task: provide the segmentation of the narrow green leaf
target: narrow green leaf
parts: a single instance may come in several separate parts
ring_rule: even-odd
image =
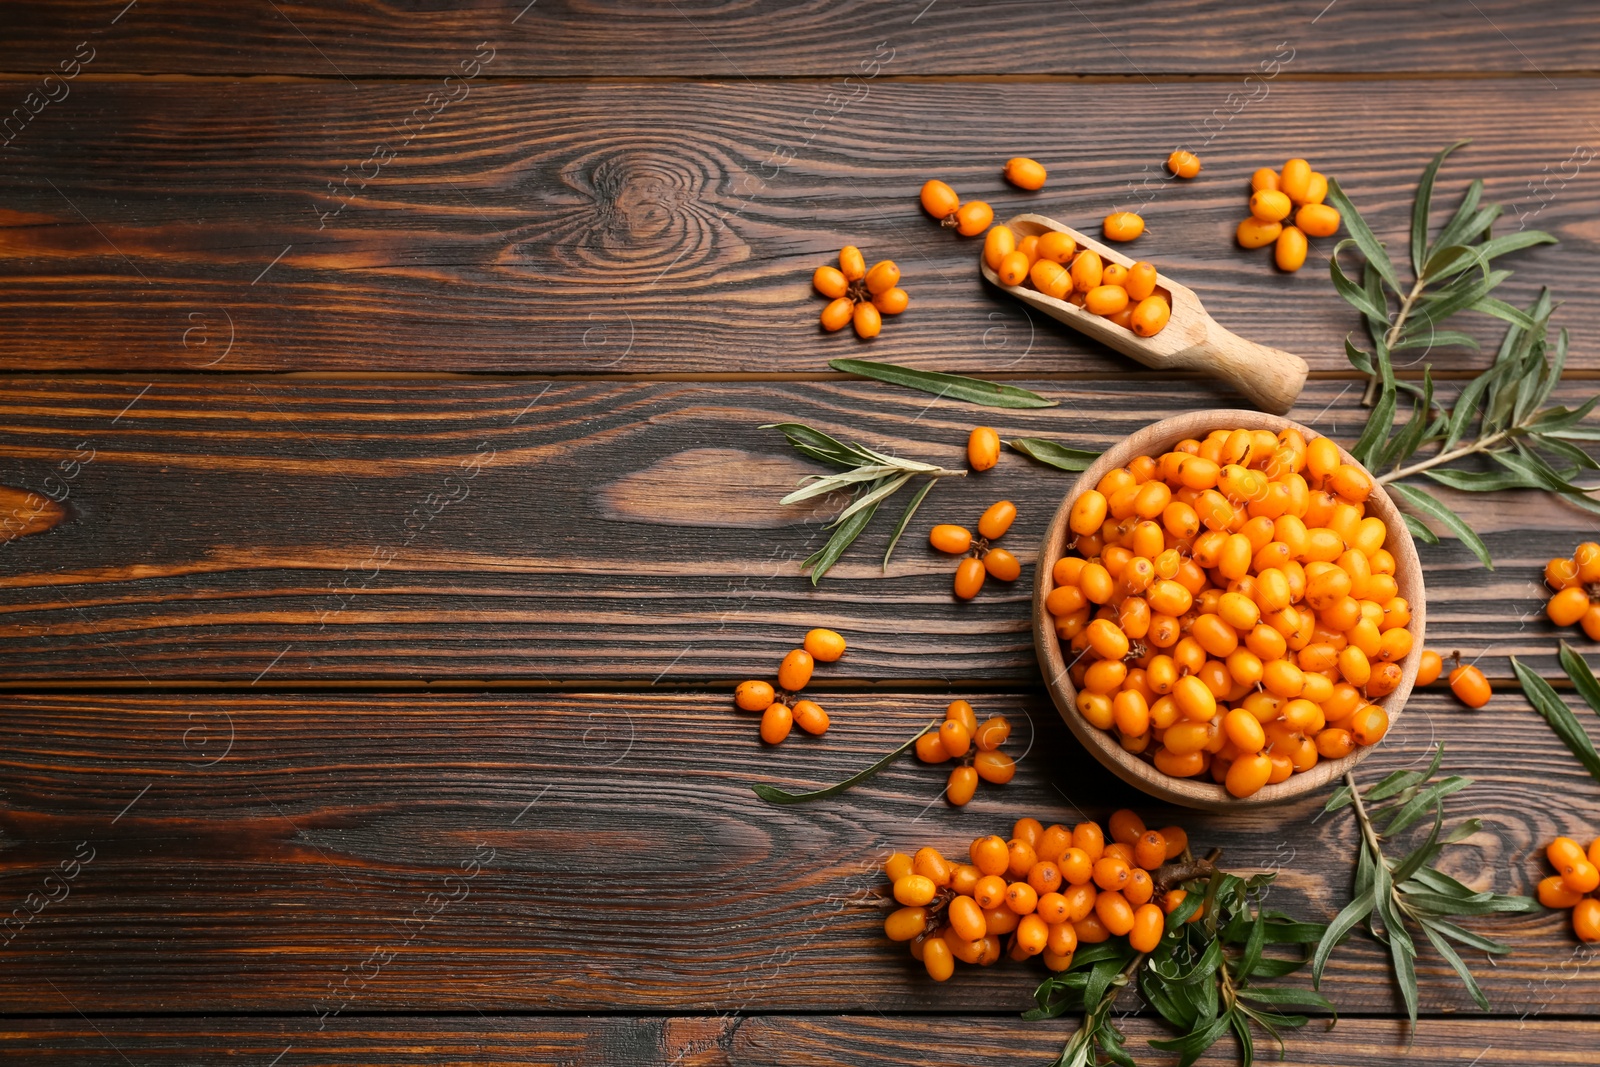
[[[1388,490],[1410,505],[1443,525],[1472,550],[1487,569],[1495,569],[1487,547],[1479,536],[1457,515],[1434,497],[1420,489],[1397,481],[1388,485]]]
[[[1454,345],[1465,347],[1475,351],[1480,350],[1480,344],[1474,337],[1463,332],[1454,330],[1434,329],[1430,323],[1426,332],[1416,333],[1409,329],[1404,334],[1392,347],[1392,352],[1420,348],[1431,349]]]
[[[1336,1015],[1337,1011],[1334,1003],[1325,996],[1311,990],[1252,987],[1247,986],[1237,990],[1240,997],[1279,1007],[1292,1007],[1313,1008]]]
[[[1431,785],[1393,812],[1381,831],[1386,836],[1397,834],[1408,828],[1446,797],[1472,784],[1472,779],[1452,776]]]
[[[1328,190],[1325,200],[1340,212],[1345,226],[1366,260],[1375,268],[1394,291],[1399,292],[1400,288],[1393,266],[1387,254],[1336,179],[1330,178],[1328,182]]]
[[[1341,296],[1365,316],[1369,321],[1387,327],[1389,320],[1387,308],[1372,299],[1365,289],[1345,275],[1338,261],[1338,255],[1346,248],[1357,244],[1353,239],[1345,239],[1336,246],[1329,260],[1330,274],[1336,289]]]
[[[1355,926],[1366,919],[1374,910],[1376,898],[1372,888],[1359,894],[1343,908],[1331,923],[1314,951],[1312,959],[1312,983],[1314,988],[1319,988],[1323,970],[1332,951]]]
[[[1475,215],[1484,187],[1482,179],[1474,179],[1469,185],[1451,218],[1436,236],[1435,244],[1440,247],[1473,239],[1477,236],[1476,232],[1468,233],[1466,228]]]
[[[901,755],[913,747],[918,739],[930,730],[937,729],[941,722],[935,719],[908,740],[870,766],[850,777],[827,787],[803,793],[793,793],[765,784],[756,784],[751,787],[759,798],[772,804],[789,805],[834,797],[854,786],[871,778],[889,766]]]
[[[1470,142],[1463,140],[1444,148],[1425,167],[1419,180],[1413,208],[1411,232],[1411,252],[1414,269],[1417,277],[1424,277],[1424,264],[1428,257],[1428,225],[1434,181],[1440,167],[1451,153]]]
[[[1086,470],[1101,454],[1073,448],[1043,438],[1016,438],[1006,442],[1008,447],[1037,461],[1064,471],[1079,472]]]
[[[1596,780],[1600,782],[1600,756],[1575,715],[1551,686],[1542,678],[1513,656],[1510,661],[1526,697],[1536,710],[1544,717],[1558,737]]]
[[[1441,542],[1439,537],[1419,519],[1407,513],[1403,513],[1402,517],[1411,533],[1418,539],[1432,545],[1439,545]]]
[[[1230,1028],[1230,1013],[1223,1013],[1216,1016],[1206,1027],[1173,1039],[1149,1039],[1149,1045],[1160,1050],[1177,1053],[1179,1057],[1179,1067],[1189,1067]]]
[[[857,512],[838,525],[824,547],[805,561],[804,566],[810,568],[811,581],[814,587],[867,527],[876,511],[876,503],[870,507]]]
[[[866,492],[853,502],[841,513],[836,521],[845,522],[864,509],[875,509],[879,503],[899,490],[914,476],[910,472],[902,475],[882,479],[868,488]]]
[[[1546,409],[1529,421],[1527,429],[1534,433],[1573,437],[1568,431],[1576,427],[1594,408],[1600,396],[1592,397],[1577,409],[1568,409],[1563,406],[1555,406]],[[1588,436],[1580,436],[1574,439],[1600,439],[1600,427],[1595,427]]]
[[[1505,302],[1496,298],[1485,296],[1470,304],[1470,309],[1488,315],[1524,329],[1534,329],[1534,324],[1524,312]]]
[[[896,526],[893,531],[883,558],[883,569],[887,570],[890,559],[902,535],[924,498],[936,483],[937,478],[929,478],[922,487],[914,493]]]
[[[1471,307],[1484,298],[1513,273],[1507,270],[1495,270],[1484,276],[1463,275],[1437,291],[1420,299],[1414,307],[1413,314],[1419,323],[1431,325],[1441,323],[1450,316],[1460,311]]]
[[[1438,483],[1457,490],[1472,492],[1492,492],[1510,489],[1541,488],[1540,483],[1530,480],[1522,474],[1510,471],[1462,471],[1447,467],[1438,467],[1423,471],[1423,475]]]
[[[862,461],[851,448],[827,434],[804,424],[794,423],[763,424],[760,429],[779,429],[795,448],[809,457],[823,462],[846,467],[855,467]]]
[[[1392,872],[1395,880],[1403,883],[1422,867],[1431,863],[1442,852],[1442,846],[1439,842],[1443,818],[1443,810],[1442,803],[1434,806],[1435,819],[1433,827],[1425,841],[1402,859]]]
[[[1239,1046],[1239,1067],[1253,1067],[1254,1059],[1254,1042],[1250,1029],[1249,1018],[1241,1009],[1228,1012],[1230,1026],[1234,1032]]]
[[[1583,657],[1563,640],[1560,644],[1559,660],[1563,669],[1573,683],[1577,692],[1597,715],[1600,715],[1600,683]]]
[[[1005,385],[965,376],[913,369],[892,364],[852,359],[834,359],[828,365],[835,370],[979,405],[1000,408],[1041,408],[1058,406],[1057,402],[1016,386]]]
[[[1430,919],[1425,921],[1425,925],[1442,935],[1489,954],[1506,954],[1510,952],[1509,946],[1469,931],[1457,925],[1441,919]]]
[[[1473,976],[1454,948],[1439,934],[1428,920],[1423,920],[1421,924],[1424,932],[1431,944],[1456,972],[1480,1009],[1490,1011],[1490,1003]]]
[[[1430,367],[1424,366],[1424,394],[1416,398],[1411,416],[1406,425],[1393,439],[1378,460],[1378,468],[1386,469],[1403,464],[1414,454],[1424,439],[1424,433],[1432,424],[1428,416],[1433,403],[1433,386]]]

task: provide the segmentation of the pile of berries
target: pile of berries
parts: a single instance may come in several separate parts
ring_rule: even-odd
[[[798,699],[797,694],[809,683],[816,662],[835,662],[844,654],[847,645],[841,635],[829,629],[817,628],[806,633],[802,648],[794,649],[785,655],[779,667],[777,688],[765,681],[751,680],[740,683],[735,689],[735,704],[742,710],[762,713],[760,736],[765,743],[776,745],[785,740],[797,723],[807,734],[818,735],[825,733],[830,723],[829,716],[819,705],[809,699]]]
[[[1600,543],[1585,542],[1578,545],[1571,558],[1549,560],[1544,571],[1545,582],[1554,592],[1547,602],[1546,614],[1558,626],[1580,625],[1590,639],[1600,641]]]
[[[955,700],[947,708],[945,721],[937,731],[930,730],[918,737],[915,748],[918,759],[925,763],[940,764],[956,758],[960,764],[950,772],[946,793],[947,799],[956,806],[964,806],[973,798],[980,778],[993,784],[1006,785],[1015,775],[1015,761],[999,749],[1010,737],[1011,725],[1004,716],[994,716],[979,724],[973,706],[965,700]]]
[[[1375,701],[1398,687],[1412,643],[1409,603],[1399,595],[1385,522],[1364,512],[1375,482],[1326,438],[1307,440],[1293,428],[1282,431],[1216,430],[1203,441],[1187,439],[1160,457],[1142,456],[1109,473],[1074,502],[1069,517],[1072,553],[1055,562],[1047,604],[1061,641],[1070,647],[1077,710],[1095,727],[1115,733],[1125,751],[1146,756],[1165,774],[1186,778],[1208,773],[1238,798],[1382,739],[1390,717]]]
[[[1004,285],[1014,287],[1028,283],[1039,292],[1105,318],[1143,337],[1156,336],[1167,324],[1171,316],[1170,293],[1158,287],[1157,269],[1143,261],[1128,266],[1106,262],[1092,249],[1078,250],[1075,239],[1062,231],[1048,231],[1018,239],[1010,228],[1002,225],[991,228],[985,239],[984,260]]]
[[[970,530],[962,526],[951,524],[937,524],[930,530],[929,543],[935,549],[946,554],[964,556],[955,573],[953,588],[955,595],[962,599],[973,599],[981,589],[987,575],[1006,582],[1015,581],[1021,574],[1021,563],[1013,554],[991,544],[1009,530],[1017,514],[1015,505],[1009,501],[999,501],[989,507],[978,520],[978,537],[974,539]]]
[[[1600,899],[1590,895],[1600,888],[1600,837],[1593,841],[1586,852],[1574,839],[1562,836],[1555,839],[1546,849],[1546,856],[1557,873],[1545,878],[1539,883],[1537,894],[1541,903],[1548,908],[1571,909],[1573,931],[1584,942],[1600,942]]]
[[[938,180],[929,180],[923,186],[920,195],[920,201],[925,211],[947,228],[952,228],[964,236],[975,236],[983,232],[993,221],[994,213],[990,205],[983,201],[970,201],[962,203],[957,193],[947,184]],[[1039,175],[1042,183],[1042,167]]]
[[[1275,243],[1275,260],[1278,267],[1287,272],[1298,271],[1306,261],[1308,237],[1331,237],[1339,231],[1342,220],[1338,210],[1323,203],[1328,189],[1327,179],[1302,158],[1287,160],[1280,172],[1261,167],[1251,177],[1250,216],[1238,224],[1235,237],[1242,248],[1253,249]],[[1293,223],[1286,222],[1293,214]]]
[[[909,301],[907,292],[898,286],[901,271],[892,260],[881,261],[868,270],[861,252],[856,246],[847,246],[839,252],[839,267],[819,266],[813,274],[813,284],[817,291],[831,301],[821,312],[821,324],[826,331],[834,332],[853,322],[857,335],[863,339],[871,339],[880,333],[883,315],[897,315],[907,308]]]
[[[968,863],[952,863],[931,847],[921,848],[912,856],[894,852],[883,865],[899,907],[884,922],[890,940],[909,943],[910,951],[936,982],[952,976],[956,961],[987,966],[1006,954],[1017,961],[1038,955],[1053,972],[1069,969],[1076,947],[1125,936],[1136,951],[1151,952],[1165,933],[1166,915],[1182,903],[1187,893],[1180,888],[1158,893],[1159,868],[1187,852],[1187,834],[1177,826],[1148,831],[1136,813],[1122,809],[1110,817],[1111,844],[1099,824],[1085,821],[1070,829],[1058,824],[1046,828],[1033,817],[1017,821],[1009,841],[992,834],[971,841]]]

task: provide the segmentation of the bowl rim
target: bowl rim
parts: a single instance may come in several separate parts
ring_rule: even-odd
[[[1223,428],[1297,429],[1307,440],[1327,436],[1289,418],[1246,409],[1208,409],[1158,420],[1124,437],[1079,475],[1062,500],[1041,541],[1037,562],[1033,608],[1034,640],[1040,668],[1057,710],[1080,743],[1119,778],[1146,793],[1181,806],[1214,811],[1228,811],[1286,803],[1318,791],[1363,761],[1379,745],[1365,746],[1338,760],[1320,760],[1314,768],[1240,799],[1209,778],[1189,779],[1171,777],[1140,757],[1124,750],[1111,732],[1092,726],[1075,707],[1077,691],[1068,674],[1069,664],[1044,601],[1054,587],[1053,564],[1066,553],[1070,532],[1066,523],[1074,500],[1107,472],[1142,454],[1158,455],[1185,438],[1202,438],[1210,431]],[[1383,519],[1389,531],[1384,545],[1395,557],[1398,594],[1409,601],[1413,647],[1402,663],[1402,680],[1395,690],[1376,701],[1389,715],[1391,733],[1415,684],[1425,643],[1426,604],[1422,571],[1414,540],[1397,505],[1375,480],[1365,513]],[[1342,461],[1367,470],[1336,442]]]

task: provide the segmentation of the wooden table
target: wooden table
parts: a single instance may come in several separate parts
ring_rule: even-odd
[[[1249,171],[1302,153],[1339,179],[1385,239],[1403,243],[1414,180],[1437,148],[1471,137],[1441,181],[1445,201],[1477,174],[1518,223],[1552,230],[1563,244],[1522,255],[1504,295],[1521,304],[1552,283],[1574,350],[1564,396],[1585,397],[1600,374],[1600,228],[1594,219],[1600,26],[1584,3],[1099,3],[434,4],[59,1],[7,5],[0,166],[0,486],[61,501],[1,549],[0,888],[30,919],[7,928],[0,978],[5,1053],[25,1063],[1042,1064],[1072,1026],[1018,1020],[1041,971],[1009,964],[936,986],[882,933],[864,896],[887,849],[960,844],[1026,814],[1069,822],[1139,800],[1080,753],[1043,695],[1028,632],[1030,578],[954,603],[948,561],[923,547],[928,522],[970,522],[994,498],[1019,503],[1013,546],[1025,561],[1069,479],[1009,453],[995,471],[936,489],[886,573],[879,530],[813,589],[798,562],[822,543],[827,513],[775,505],[809,466],[761,424],[790,419],[950,465],[975,423],[1098,449],[1158,416],[1235,401],[1209,382],[1153,374],[1023,311],[977,279],[974,246],[929,223],[915,194],[934,175],[1008,213],[1033,207],[1087,228],[1113,207],[1144,211],[1140,253],[1191,284],[1229,328],[1304,355],[1314,372],[1294,417],[1348,441],[1364,415],[1339,340],[1358,325],[1316,262],[1290,277],[1231,243]],[[1479,658],[1501,693],[1477,714],[1430,688],[1366,766],[1375,778],[1448,741],[1448,769],[1479,780],[1450,807],[1486,823],[1451,868],[1473,884],[1525,892],[1543,872],[1537,849],[1557,833],[1600,834],[1600,793],[1507,680],[1512,653],[1553,674],[1557,635],[1540,612],[1539,566],[1593,532],[1581,514],[1525,492],[1457,502],[1495,552],[1491,573],[1454,541],[1427,549],[1430,645]],[[1485,924],[1517,948],[1496,966],[1474,961],[1495,1011],[1480,1014],[1437,956],[1423,950],[1423,1021],[1409,1046],[1382,956],[1364,936],[1340,951],[1325,984],[1343,1014],[1290,1039],[1293,1064],[1593,1064],[1600,1035],[1600,970],[1555,912]],[[1035,734],[1016,780],[957,811],[938,801],[943,776],[909,762],[829,804],[779,810],[757,802],[749,783],[822,784],[872,760],[958,694]],[[1282,906],[1326,919],[1347,899],[1355,831],[1314,801],[1225,820],[1142,806],[1245,869],[1278,870]],[[728,697],[818,624],[840,630],[852,648],[817,684],[835,727],[768,751]],[[913,307],[869,345],[818,331],[810,272],[848,242],[902,264]],[[1013,380],[1063,401],[1043,412],[990,411],[829,373],[842,355]],[[1017,153],[1051,166],[1047,190],[1026,195],[998,181],[999,162]],[[1158,168],[1180,143],[1204,157],[1201,180],[1171,185]],[[1431,356],[1438,378],[1460,380],[1486,357],[1454,349]],[[1142,1063],[1160,1029],[1138,1014],[1126,1020]],[[65,897],[44,879],[78,857]]]

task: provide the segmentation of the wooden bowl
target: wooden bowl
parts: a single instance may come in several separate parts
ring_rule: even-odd
[[[1110,449],[1078,478],[1054,515],[1040,549],[1033,607],[1035,644],[1045,680],[1059,712],[1081,744],[1118,777],[1150,795],[1181,806],[1216,811],[1282,803],[1319,791],[1359,763],[1375,746],[1361,747],[1340,760],[1321,760],[1315,767],[1245,798],[1236,798],[1208,777],[1187,779],[1168,776],[1144,759],[1123,749],[1112,732],[1097,728],[1085,720],[1074,704],[1077,692],[1068,672],[1070,651],[1063,648],[1045,602],[1053,587],[1053,565],[1068,552],[1070,507],[1079,494],[1096,486],[1106,472],[1125,465],[1139,455],[1159,456],[1185,438],[1203,439],[1211,430],[1223,428],[1265,429],[1275,432],[1294,427],[1309,440],[1321,435],[1286,418],[1245,410],[1216,410],[1192,413],[1160,421],[1134,433]],[[1385,547],[1395,556],[1398,594],[1408,600],[1412,615],[1413,648],[1401,665],[1404,673],[1398,688],[1377,702],[1388,714],[1392,731],[1414,686],[1425,638],[1425,603],[1421,569],[1413,539],[1392,499],[1378,486],[1366,502],[1366,514],[1381,518],[1389,528]],[[1355,460],[1340,448],[1342,461],[1354,464]]]

